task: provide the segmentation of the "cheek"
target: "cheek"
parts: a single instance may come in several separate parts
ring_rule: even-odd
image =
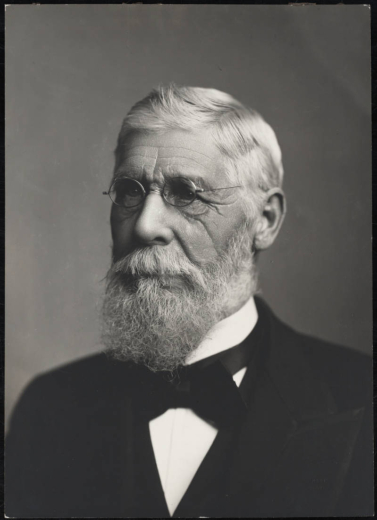
[[[186,226],[181,227],[179,235],[181,244],[187,255],[192,261],[200,265],[205,265],[206,263],[216,261],[219,257],[226,249],[230,239],[234,236],[235,231],[243,223],[244,219],[243,214],[236,212],[236,214],[232,213],[225,215],[213,214],[197,220],[193,223],[186,223]]]
[[[192,228],[188,233],[180,233],[182,248],[184,249],[185,253],[190,260],[199,265],[204,265],[209,262],[216,260],[218,255],[213,239],[206,229],[201,226],[193,230]]]
[[[113,254],[115,259],[119,258],[128,252],[132,249],[132,238],[133,234],[134,218],[121,216],[117,210],[112,209],[110,218],[112,239],[113,243]]]
[[[246,221],[246,218],[244,212],[238,204],[237,206],[223,208],[223,212],[219,215],[217,214],[208,219],[206,223],[207,234],[210,236],[214,247],[218,254],[222,254],[226,249],[230,240]]]
[[[226,249],[228,243],[231,238],[234,234],[234,227],[227,222],[223,222],[221,226],[219,225],[208,225],[207,228],[208,237],[210,238],[213,250],[217,256],[220,256]]]

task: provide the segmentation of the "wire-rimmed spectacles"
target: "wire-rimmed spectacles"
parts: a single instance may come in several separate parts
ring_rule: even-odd
[[[216,191],[219,190],[242,187],[240,186],[233,186],[221,188],[207,189],[198,188],[192,180],[182,177],[174,177],[166,179],[162,188],[158,190],[164,199],[169,205],[177,207],[184,207],[190,205],[197,197],[199,193]],[[123,176],[113,180],[109,190],[102,193],[108,195],[113,203],[124,208],[134,208],[140,205],[144,200],[147,195],[147,192],[142,184],[138,181],[129,177]]]

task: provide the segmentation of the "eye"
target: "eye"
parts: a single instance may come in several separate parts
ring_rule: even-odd
[[[177,177],[179,178],[173,178],[168,180],[165,185],[163,194],[165,199],[170,204],[174,206],[186,206],[190,204],[195,200],[196,196],[196,188],[192,181],[183,178]]]
[[[133,179],[120,178],[115,181],[112,186],[110,193],[111,198],[115,204],[128,208],[137,206],[143,201],[145,192],[141,184],[137,181]]]

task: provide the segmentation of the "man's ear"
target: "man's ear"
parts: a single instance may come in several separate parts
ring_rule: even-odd
[[[254,239],[253,244],[256,251],[264,250],[271,246],[278,234],[284,219],[286,212],[286,202],[284,192],[279,188],[271,188],[265,195],[265,201],[258,218],[254,232]]]

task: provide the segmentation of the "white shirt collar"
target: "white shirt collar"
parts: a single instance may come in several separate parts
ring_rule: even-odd
[[[236,312],[223,320],[222,320],[212,327],[196,350],[189,355],[186,361],[186,365],[191,364],[240,344],[252,331],[258,319],[258,314],[253,296]]]

